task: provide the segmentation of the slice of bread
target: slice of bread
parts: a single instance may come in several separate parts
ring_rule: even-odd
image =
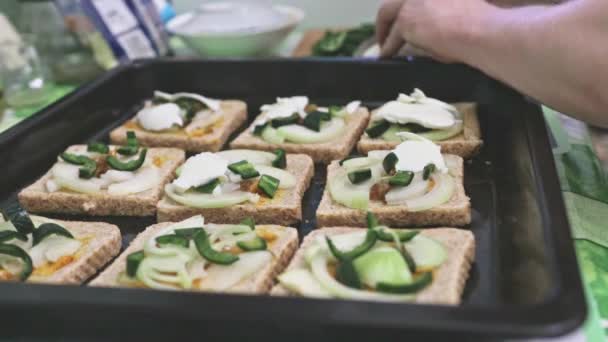
[[[99,222],[87,222],[65,221],[54,220],[73,234],[75,238],[83,242],[85,242],[75,256],[75,260],[59,269],[49,274],[40,273],[40,269],[34,269],[34,273],[28,278],[27,282],[62,284],[80,284],[94,275],[107,263],[119,253],[121,246],[121,233],[118,227],[111,224]]]
[[[468,159],[475,155],[480,149],[483,143],[481,139],[481,134],[480,127],[476,111],[476,103],[457,103],[453,105],[463,114],[463,132],[453,137],[443,141],[436,142],[441,148],[442,153],[457,155]],[[370,151],[375,150],[384,150],[393,149],[401,142],[396,142],[386,141],[380,138],[371,138],[364,134],[361,138],[357,145],[358,151],[362,154],[366,154]]]
[[[366,107],[360,107],[356,112],[349,116],[344,133],[341,137],[329,142],[308,144],[285,143],[281,144],[272,144],[265,141],[260,137],[253,135],[251,126],[243,132],[229,144],[232,149],[251,149],[268,151],[272,151],[278,148],[282,148],[289,153],[300,153],[310,155],[315,162],[329,163],[333,160],[345,158],[351,151],[367,125],[369,118],[369,113]]]
[[[370,201],[368,210],[376,215],[380,222],[389,226],[435,226],[439,225],[458,226],[463,226],[471,223],[471,216],[470,199],[466,196],[463,184],[464,171],[462,158],[454,155],[443,155],[450,172],[456,183],[455,193],[449,201],[436,207],[422,211],[411,212],[404,206],[389,206],[380,201]],[[366,211],[349,208],[333,201],[327,186],[326,185],[323,196],[317,211],[317,227],[343,226],[366,227]],[[327,180],[331,179],[340,167],[337,160],[328,165]]]
[[[119,145],[126,144],[126,131],[135,131],[138,139],[141,145],[155,147],[173,147],[192,152],[214,151],[219,151],[227,141],[232,133],[244,125],[247,119],[247,106],[245,102],[236,100],[225,100],[220,102],[223,113],[223,118],[211,126],[209,131],[199,134],[188,134],[183,130],[172,132],[152,132],[144,130],[133,118],[110,133],[110,139],[112,143]]]
[[[237,223],[248,217],[252,217],[256,222],[264,224],[274,224],[289,225],[302,220],[302,213],[301,204],[303,195],[309,185],[314,173],[314,163],[309,156],[301,154],[288,154],[286,170],[297,177],[296,187],[288,189],[279,189],[272,199],[262,196],[258,203],[245,203],[223,208],[209,208],[205,209],[188,207],[175,202],[165,195],[157,205],[157,218],[159,222],[168,221],[179,221],[198,214],[202,215],[211,222]]]
[[[272,225],[268,226],[257,225],[256,230],[263,226],[263,229],[281,233],[281,235],[274,241],[268,243],[268,249],[274,256],[272,263],[267,265],[253,276],[242,281],[226,292],[251,293],[268,293],[273,285],[276,275],[284,270],[298,247],[298,234],[295,228]],[[158,231],[172,224],[171,222],[165,222],[150,226],[136,237],[129,246],[114,262],[88,285],[92,286],[115,287],[124,286],[117,282],[119,275],[126,270],[126,259],[129,254],[141,250],[146,241]]]
[[[436,228],[423,230],[421,234],[440,242],[447,250],[447,259],[434,273],[433,283],[418,293],[415,298],[416,303],[455,305],[460,304],[462,295],[470,269],[475,257],[475,239],[471,231],[453,228]],[[304,250],[320,235],[332,236],[357,231],[361,228],[339,227],[333,227],[315,230],[305,237],[301,246],[286,270],[305,267]],[[278,283],[271,291],[271,295],[282,296],[295,295]]]
[[[33,184],[22,190],[18,195],[19,201],[26,210],[35,213],[47,213],[80,214],[96,216],[104,216],[108,215],[119,216],[150,216],[156,214],[156,205],[161,197],[163,186],[174,178],[174,171],[185,159],[184,151],[172,148],[149,148],[146,160],[158,161],[161,169],[161,182],[154,188],[140,193],[128,195],[110,195],[104,190],[97,194],[86,194],[61,190],[51,193],[47,191],[45,184],[51,177],[50,171]],[[76,145],[69,148],[83,148],[83,145]]]

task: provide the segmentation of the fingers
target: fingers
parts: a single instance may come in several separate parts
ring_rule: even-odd
[[[405,0],[385,0],[382,4],[378,11],[376,21],[376,38],[380,45],[382,45],[389,34],[390,30],[394,23],[401,7]]]
[[[406,41],[402,37],[399,28],[399,24],[393,24],[388,35],[385,40],[381,45],[380,57],[389,57],[395,55],[402,48]]]

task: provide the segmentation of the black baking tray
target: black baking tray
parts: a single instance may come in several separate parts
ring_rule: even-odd
[[[268,60],[142,60],[116,69],[0,135],[0,159],[3,165],[0,180],[0,204],[6,205],[15,200],[16,192],[42,175],[67,146],[93,139],[106,139],[109,131],[133,115],[154,90],[199,92],[211,97],[243,99],[248,103],[250,120],[256,115],[261,104],[274,101],[274,97],[306,94],[317,104],[338,104],[357,99],[372,107],[418,87],[433,96],[450,102],[475,101],[479,106],[479,116],[485,143],[480,155],[465,163],[465,187],[472,202],[473,222],[468,228],[474,233],[477,245],[476,258],[465,291],[462,305],[457,307],[402,304],[386,304],[350,301],[227,295],[128,289],[113,289],[4,283],[0,284],[1,336],[12,336],[92,338],[174,338],[184,336],[205,338],[232,337],[250,340],[287,338],[294,339],[383,338],[430,337],[449,336],[453,338],[552,336],[563,334],[579,326],[585,318],[586,307],[567,219],[546,129],[540,108],[521,95],[477,71],[461,65],[443,65],[426,60],[377,62],[345,60]],[[315,227],[314,215],[325,181],[325,168],[317,164],[314,180],[303,201],[304,218],[299,227],[301,237]],[[140,230],[155,222],[154,218],[82,217],[58,216],[69,219],[103,220],[118,224],[123,232],[123,249]]]

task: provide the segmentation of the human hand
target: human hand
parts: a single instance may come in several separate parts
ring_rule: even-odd
[[[378,12],[376,23],[376,35],[381,47],[381,57],[388,57],[396,54],[406,43],[426,52],[435,58],[444,61],[462,61],[462,54],[467,50],[462,48],[474,33],[481,28],[483,20],[488,17],[488,12],[494,7],[483,0],[385,0]]]

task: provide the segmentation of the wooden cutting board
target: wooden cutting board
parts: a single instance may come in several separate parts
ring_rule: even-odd
[[[307,57],[311,56],[312,52],[312,48],[316,42],[322,38],[325,33],[327,29],[311,29],[304,32],[304,34],[302,38],[292,53],[292,57]]]

